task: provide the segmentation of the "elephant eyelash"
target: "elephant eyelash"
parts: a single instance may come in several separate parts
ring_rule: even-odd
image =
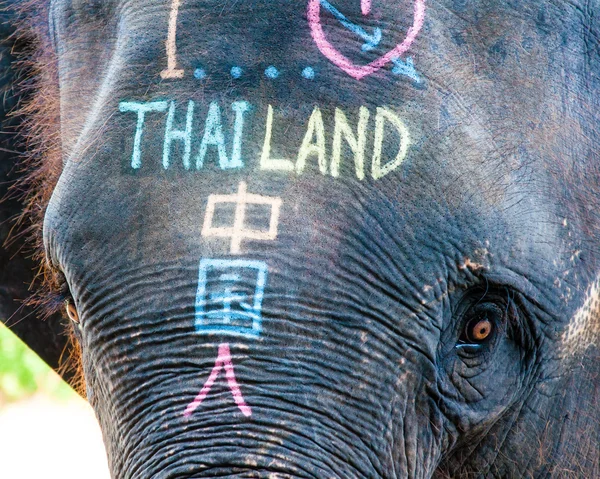
[[[59,301],[68,318],[74,323],[76,324],[76,329],[81,331],[82,327],[74,302],[70,288],[63,272],[58,270],[53,273],[55,273],[55,284],[57,288],[58,301]]]
[[[69,285],[63,272],[57,269],[53,272],[54,274],[56,293],[62,303],[67,303],[72,301],[72,296]]]

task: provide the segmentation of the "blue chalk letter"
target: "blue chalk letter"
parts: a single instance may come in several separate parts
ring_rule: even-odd
[[[242,336],[249,338],[259,338],[262,331],[262,306],[268,272],[267,264],[261,261],[236,259],[237,260],[201,259],[200,264],[198,285],[195,304],[195,321],[196,331],[200,334],[216,334]]]
[[[234,124],[234,131],[231,161],[228,166],[228,168],[243,168],[244,163],[241,157],[241,148],[244,123],[244,115],[250,108],[249,102],[244,101],[232,102],[232,109],[236,114]]]
[[[163,151],[163,166],[166,171],[170,165],[170,157],[171,143],[175,140],[180,140],[184,142],[183,164],[186,170],[189,170],[190,166],[191,141],[192,137],[192,127],[194,108],[194,103],[191,99],[188,104],[185,130],[174,130],[173,126],[175,114],[175,101],[171,101],[166,126]]]
[[[120,102],[119,109],[122,112],[136,112],[138,116],[131,163],[131,167],[138,170],[141,166],[141,142],[146,113],[155,112],[162,112],[166,110],[168,106],[167,101],[159,101],[155,102]]]
[[[217,147],[219,158],[219,164],[222,170],[230,167],[226,152],[221,117],[221,111],[217,102],[211,102],[205,124],[204,134],[202,140],[196,162],[196,168],[199,169],[203,168],[204,161],[207,151],[208,145],[213,145]]]

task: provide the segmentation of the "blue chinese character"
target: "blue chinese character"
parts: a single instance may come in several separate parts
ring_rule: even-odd
[[[196,332],[203,334],[228,334],[255,338],[259,337],[262,329],[262,304],[268,269],[265,262],[248,260],[226,260],[202,259],[200,262],[198,286],[195,307],[196,311],[195,318]]]

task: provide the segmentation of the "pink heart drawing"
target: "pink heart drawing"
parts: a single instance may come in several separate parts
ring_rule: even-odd
[[[425,0],[415,0],[414,16],[414,20],[413,24],[408,31],[405,39],[393,49],[367,65],[358,66],[353,63],[330,43],[325,36],[320,18],[321,4],[320,0],[309,0],[307,15],[311,31],[311,34],[320,51],[333,63],[355,79],[360,80],[364,77],[372,74],[380,69],[394,59],[399,57],[409,49],[419,33],[424,23],[425,13]]]

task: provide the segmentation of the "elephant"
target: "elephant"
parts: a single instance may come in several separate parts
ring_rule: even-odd
[[[600,157],[599,1],[385,0],[222,0],[27,0],[19,6],[18,35],[36,45],[28,53],[36,90],[26,110],[25,137],[45,138],[29,195],[41,207],[24,212],[43,228],[37,240],[44,255],[44,289],[71,322],[88,399],[101,425],[111,472],[114,478],[411,478],[600,478]]]

